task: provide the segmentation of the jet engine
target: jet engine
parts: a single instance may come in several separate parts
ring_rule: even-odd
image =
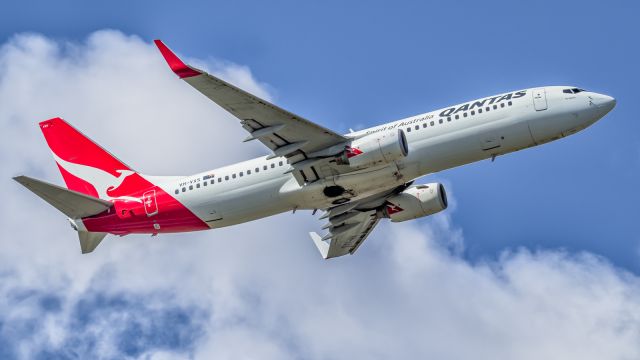
[[[446,193],[443,185],[439,183],[432,183],[428,184],[411,186],[402,192],[387,199],[386,203],[378,211],[379,216],[391,219],[392,222],[400,222],[434,214],[446,209],[448,205]]]
[[[355,140],[336,159],[338,164],[350,166],[356,168],[372,166],[378,164],[388,163],[407,156],[408,152],[408,144],[404,132],[400,129],[372,134]]]

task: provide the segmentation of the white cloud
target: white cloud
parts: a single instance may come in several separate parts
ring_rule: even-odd
[[[306,234],[322,225],[303,211],[209,232],[155,237],[108,237],[93,255],[80,256],[76,236],[60,214],[9,179],[16,174],[25,173],[61,183],[57,170],[36,124],[46,118],[60,115],[132,166],[150,174],[190,173],[237,161],[265,152],[258,144],[241,144],[244,135],[236,120],[171,74],[153,45],[115,31],[99,31],[82,43],[61,43],[33,33],[16,36],[0,49],[0,133],[5,134],[0,146],[0,189],[2,197],[0,227],[0,358],[32,357],[38,354],[61,354],[68,357],[135,357],[165,359],[185,357],[226,359],[347,358],[444,358],[538,359],[543,358],[623,359],[640,358],[640,279],[593,255],[520,249],[506,252],[497,260],[471,264],[460,257],[463,247],[462,231],[446,213],[425,221],[380,226],[356,255],[323,262]],[[223,61],[195,61],[247,89],[268,98],[269,89],[255,80],[248,68]]]

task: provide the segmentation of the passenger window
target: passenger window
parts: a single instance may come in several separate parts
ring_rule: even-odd
[[[257,173],[259,172],[259,168],[257,166],[255,169],[256,174]]]
[[[502,102],[500,105],[501,108],[504,108],[505,106],[504,102],[503,104]]]
[[[176,196],[178,193],[179,195],[179,191],[177,188],[175,191]]]
[[[279,166],[283,166],[283,162],[281,160],[279,163]]]
[[[182,189],[182,192],[185,192],[186,190],[186,189],[184,186]]]
[[[234,172],[232,175],[233,180],[234,179],[236,178],[236,174]]]
[[[251,174],[251,170],[247,170],[247,175],[250,175]]]
[[[467,117],[467,113],[465,111],[463,114],[463,117]]]
[[[271,163],[271,167],[272,169],[275,168],[275,164],[273,163]]]
[[[456,120],[459,119],[459,115],[456,114],[455,117]]]
[[[218,183],[222,182],[222,178],[218,178]]]
[[[434,121],[431,121],[430,124],[430,126],[434,126],[435,125]]]
[[[423,128],[427,128],[427,126],[428,126],[426,122],[422,124]]]
[[[509,101],[508,104],[508,106],[512,106],[512,101]]]
[[[479,107],[478,112],[480,115],[483,111],[483,109],[481,108],[480,109]]]
[[[200,183],[198,183],[197,185],[196,183],[196,188],[200,188]]]
[[[243,176],[243,172],[240,172],[239,175],[241,178]]]
[[[439,119],[439,124],[442,124],[443,123],[443,119]]]
[[[497,109],[497,105],[493,105],[493,108],[494,110]]]
[[[225,180],[229,180],[229,176],[227,176],[229,175],[225,176]]]
[[[267,170],[267,165],[264,165],[263,168],[263,170]]]
[[[475,111],[471,111],[471,114],[472,116],[475,115]]]
[[[204,181],[203,184],[203,186],[207,186],[208,185],[207,181]]]
[[[210,181],[211,182],[209,183],[213,185],[215,183],[215,179],[211,179]]]
[[[415,125],[415,130],[419,130],[420,126],[419,125]]]
[[[450,123],[451,119],[451,116],[448,116],[447,118],[447,122],[448,120]]]
[[[409,127],[405,130],[407,130],[407,132],[411,132],[411,128]]]
[[[190,185],[189,188],[189,190],[193,190],[193,185]]]
[[[487,112],[490,111],[490,107],[487,106],[485,109]]]

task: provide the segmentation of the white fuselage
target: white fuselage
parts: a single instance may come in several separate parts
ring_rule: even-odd
[[[542,88],[527,89],[480,99],[344,135],[353,139],[384,131],[402,128],[408,141],[409,151],[407,156],[392,163],[325,178],[307,185],[300,185],[291,173],[286,173],[290,168],[286,158],[267,159],[262,157],[186,177],[168,177],[159,182],[162,188],[177,199],[212,228],[233,225],[295,209],[314,209],[325,208],[334,204],[336,199],[325,196],[322,191],[326,186],[337,185],[347,189],[347,200],[358,200],[385,189],[391,189],[428,174],[549,142],[582,130],[597,121],[613,108],[615,100],[605,95],[583,91],[576,94],[562,92],[570,86],[554,86]]]

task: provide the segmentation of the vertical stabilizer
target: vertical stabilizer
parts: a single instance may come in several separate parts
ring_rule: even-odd
[[[136,174],[132,169],[60,118],[54,118],[42,122],[39,124],[47,143],[51,150],[68,189],[105,200],[112,200],[110,193],[116,189],[130,176]]]

